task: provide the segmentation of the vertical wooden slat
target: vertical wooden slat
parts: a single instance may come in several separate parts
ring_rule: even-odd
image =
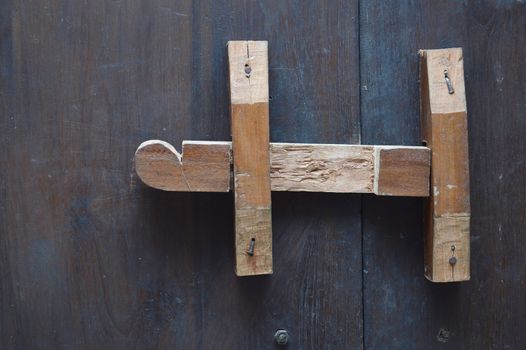
[[[3,30],[0,50],[2,73],[0,84],[4,152],[0,156],[0,248],[1,263],[0,349],[53,348],[98,349],[102,348],[271,349],[276,328],[286,328],[291,335],[290,348],[360,348],[362,342],[360,196],[307,193],[278,193],[273,196],[273,235],[273,261],[279,267],[271,277],[238,281],[232,272],[234,254],[227,254],[233,243],[229,194],[172,194],[146,189],[133,174],[131,158],[138,143],[155,136],[179,145],[182,139],[227,140],[230,126],[224,114],[228,111],[225,43],[241,35],[269,40],[270,79],[271,107],[271,139],[284,142],[355,143],[359,141],[358,1],[309,1],[266,2],[264,7],[247,0],[227,1],[127,2],[126,7],[99,0],[65,3],[57,0],[46,1],[46,11],[35,11],[30,1],[3,1],[0,20]]]
[[[234,173],[236,273],[239,276],[272,274],[272,242],[269,145],[268,64],[267,41],[229,41],[228,47],[231,105],[231,120]]]
[[[420,51],[421,67],[421,115],[423,139],[431,149],[432,158],[431,177],[431,194],[426,205],[425,260],[425,273],[427,278],[434,282],[448,282],[470,280],[470,257],[469,234],[470,208],[468,144],[467,133],[467,112],[464,85],[463,54],[461,47],[452,49],[430,50]]]

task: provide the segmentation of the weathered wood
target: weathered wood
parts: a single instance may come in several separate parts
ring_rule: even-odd
[[[182,156],[171,144],[158,140],[151,140],[142,143],[137,150],[135,156],[135,168],[141,179],[150,186],[158,189],[174,191],[213,192],[226,192],[230,190],[231,142],[197,142],[187,141],[183,143],[184,161]]]
[[[268,43],[264,41],[228,41],[228,48],[231,107],[231,118],[235,212],[236,275],[241,276],[272,274],[272,232],[269,146],[269,126]]]
[[[270,40],[271,141],[358,143],[360,134],[357,0],[334,1],[304,0],[259,3],[252,1],[144,1],[116,2],[101,0],[63,2],[52,0],[37,8],[34,2],[5,0],[1,8],[0,142],[4,151],[0,155],[0,349],[252,349],[272,349],[275,329],[284,327],[291,335],[290,348],[359,348],[362,341],[361,196],[302,193],[273,193],[273,217],[274,265],[285,267],[275,270],[271,278],[240,280],[231,272],[234,264],[233,210],[231,193],[171,193],[146,189],[133,170],[133,155],[140,142],[155,138],[173,141],[179,151],[182,139],[229,140],[226,41],[243,36]]]
[[[398,1],[369,0],[360,2],[360,50],[362,143],[420,145],[418,63],[417,51],[421,48],[463,47],[469,129],[471,224],[471,280],[465,283],[432,284],[423,275],[423,236],[421,199],[363,196],[364,322],[364,349],[524,349],[526,342],[526,334],[523,330],[526,319],[526,258],[526,240],[524,216],[526,212],[526,139],[525,135],[526,67],[523,63],[526,47],[526,2],[500,0],[480,2],[402,0]]]
[[[374,188],[374,193],[378,195],[403,196],[429,196],[430,151],[426,148],[402,146],[375,146],[375,165]]]
[[[250,105],[259,103],[268,104],[269,100],[268,61],[268,41],[229,41],[227,45],[228,49],[229,71],[229,84],[231,105]],[[231,121],[236,121],[234,116],[230,116],[234,119]],[[234,127],[231,132],[235,132]]]
[[[373,193],[379,195],[427,197],[429,192],[430,149],[425,147],[316,144],[270,143],[270,178],[272,191],[362,193]],[[231,189],[232,175],[230,171],[231,157],[229,157],[231,142],[184,141],[181,155],[172,146],[163,141],[151,140],[140,145],[135,155],[136,171],[143,182],[151,187],[168,191],[191,191],[226,192]]]
[[[431,173],[431,184],[432,192],[426,206],[425,259],[425,276],[433,282],[445,282],[469,280],[470,274],[469,222],[470,214],[469,169],[467,127],[467,113],[464,83],[463,54],[460,48],[453,49],[429,50],[420,50],[421,72],[421,115],[423,140],[431,149],[432,164]]]
[[[271,186],[273,191],[286,191],[368,193],[373,192],[374,162],[374,146],[338,145],[329,144],[325,145],[306,144],[276,143],[271,145]]]

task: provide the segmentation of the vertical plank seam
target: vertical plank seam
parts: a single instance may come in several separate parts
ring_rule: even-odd
[[[360,193],[360,206],[359,210],[360,220],[360,227],[361,271],[361,322],[362,320],[361,338],[362,350],[364,350],[366,345],[366,334],[365,329],[366,325],[365,320],[365,275],[364,271],[365,267],[364,246],[364,195]],[[361,39],[362,21],[362,4],[361,0],[357,0],[357,7],[358,19],[357,27],[358,31],[357,36],[358,46],[357,44],[358,52],[357,58],[358,76],[358,100],[359,108],[358,106],[359,120],[359,143],[360,145],[363,139],[362,124],[362,63],[362,43]]]

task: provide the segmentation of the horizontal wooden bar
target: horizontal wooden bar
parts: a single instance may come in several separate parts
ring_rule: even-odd
[[[429,197],[430,149],[426,147],[369,145],[323,144],[279,143],[270,143],[270,174],[272,191],[357,193],[373,193],[379,195]],[[141,144],[135,153],[135,165],[137,174],[146,185],[162,190],[171,191],[228,192],[232,189],[231,156],[231,142],[191,141],[184,141],[182,155],[171,144],[158,140],[150,140]]]

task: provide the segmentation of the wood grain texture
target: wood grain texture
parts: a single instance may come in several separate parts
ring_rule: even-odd
[[[374,193],[380,195],[429,197],[430,151],[425,147],[345,145],[323,144],[270,143],[270,178],[272,191],[312,192],[357,193]],[[164,141],[152,140],[143,143],[136,152],[136,170],[139,177],[148,186],[168,191],[196,191],[225,192],[231,190],[232,175],[228,170],[232,159],[229,155],[231,142],[184,141],[182,155]],[[193,150],[190,155],[186,150],[189,146]],[[211,166],[205,166],[209,161]],[[186,170],[191,168],[191,174]]]
[[[378,195],[403,196],[417,196],[425,197],[429,196],[429,181],[431,160],[430,159],[430,152],[428,148],[421,147],[383,146],[375,146],[375,165],[374,188],[374,193]]]
[[[300,1],[258,3],[253,1],[146,1],[114,2],[97,0],[68,2],[52,0],[40,5],[28,0],[2,1],[0,53],[0,142],[3,147],[0,159],[0,349],[268,349],[274,346],[273,334],[280,327],[290,331],[290,348],[360,348],[362,339],[360,196],[301,193],[273,193],[273,208],[281,214],[273,220],[274,264],[287,267],[269,277],[239,279],[234,276],[233,197],[227,193],[170,193],[146,188],[134,174],[133,157],[138,144],[149,139],[169,140],[180,146],[183,139],[206,140],[228,140],[230,136],[226,42],[244,37],[269,40],[272,141],[356,143],[359,137],[358,1]],[[334,70],[335,65],[348,67],[342,71]]]
[[[519,2],[505,1],[484,2],[428,1],[402,1],[390,2],[369,0],[361,2],[360,37],[362,142],[370,144],[393,144],[420,145],[418,62],[416,54],[420,48],[463,47],[469,131],[471,220],[471,280],[465,283],[431,284],[422,274],[423,256],[422,200],[366,196],[363,203],[364,271],[364,349],[522,349],[526,343],[526,335],[520,326],[526,322],[525,277],[526,262],[523,257],[526,246],[524,215],[526,211],[526,178],[518,175],[526,172],[523,156],[526,152],[525,125],[522,101],[526,100],[526,67],[520,63],[526,52],[526,5]]]
[[[467,112],[464,82],[463,54],[461,48],[435,50],[423,50],[419,52],[420,60],[420,77],[422,136],[426,143],[431,149],[432,160],[431,177],[432,192],[425,209],[425,273],[427,278],[434,282],[449,282],[470,280],[469,220],[470,210],[468,140]],[[446,73],[451,85],[447,87]]]
[[[296,1],[259,3],[250,1],[107,2],[98,0],[65,3],[53,0],[40,7],[31,1],[2,1],[1,79],[0,158],[0,349],[134,349],[266,349],[273,346],[272,335],[279,326],[291,333],[290,348],[443,349],[522,349],[526,343],[525,276],[526,148],[524,106],[526,99],[526,65],[522,64],[526,46],[526,6],[518,1],[361,1],[361,47],[359,51],[357,1]],[[133,152],[143,140],[159,138],[179,144],[184,138],[227,141],[229,135],[225,42],[241,35],[269,40],[273,48],[270,52],[271,140],[282,142],[359,143],[361,98],[362,102],[362,143],[420,145],[416,51],[421,48],[464,47],[470,142],[471,194],[471,282],[455,284],[431,284],[422,276],[422,203],[421,199],[309,193],[274,193],[274,264],[289,268],[256,280],[240,280],[233,276],[232,197],[228,194],[169,193],[147,189],[133,174]],[[362,272],[365,319],[362,326]],[[363,212],[363,266],[361,210]]]
[[[287,191],[369,193],[373,192],[374,162],[374,146],[337,145],[294,144],[277,143],[271,145],[271,185],[273,191]]]
[[[183,143],[183,150],[181,154],[171,145],[163,141],[157,140],[150,140],[142,143],[138,148],[135,154],[135,169],[140,178],[151,187],[163,190],[197,192],[226,192],[230,191],[231,163],[231,142],[208,142],[204,143],[187,141]]]
[[[269,99],[268,60],[268,41],[229,41],[227,45],[228,49],[229,63],[229,77],[230,99],[232,105],[239,105],[263,103],[268,105]]]
[[[235,234],[236,264],[235,271],[237,276],[246,276],[272,274],[272,234],[269,143],[268,46],[267,41],[228,41],[228,46],[230,92],[233,170],[235,209]]]

